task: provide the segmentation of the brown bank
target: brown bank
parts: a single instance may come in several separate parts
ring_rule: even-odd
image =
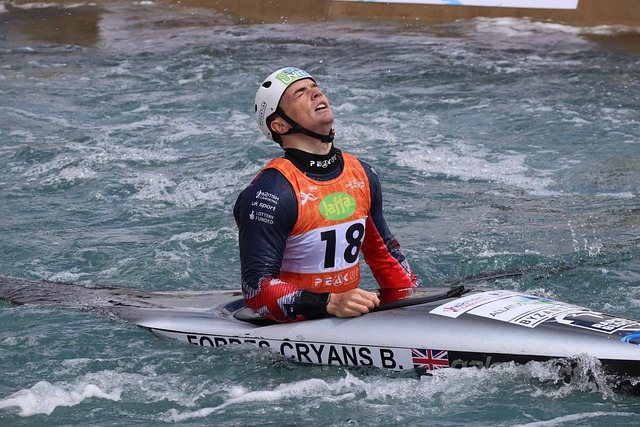
[[[333,20],[368,20],[402,22],[414,25],[443,22],[480,17],[498,18],[503,17],[524,18],[556,22],[579,26],[613,25],[640,26],[640,0],[548,0],[544,1],[524,0],[431,0],[381,1],[327,0],[165,0],[166,2],[188,6],[207,7],[228,15],[240,22],[299,22]],[[9,10],[14,5],[30,3],[30,0],[18,0],[8,3]],[[53,0],[54,3],[78,4],[77,0]],[[94,0],[90,3],[110,3],[103,0]]]

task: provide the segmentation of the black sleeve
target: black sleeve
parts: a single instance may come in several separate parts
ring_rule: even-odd
[[[239,229],[239,241],[242,287],[246,305],[262,315],[278,321],[287,321],[326,317],[326,295],[301,289],[293,284],[280,281],[276,278],[280,273],[286,241],[297,220],[298,202],[292,186],[281,173],[274,169],[266,169],[240,194],[234,207],[234,216]]]

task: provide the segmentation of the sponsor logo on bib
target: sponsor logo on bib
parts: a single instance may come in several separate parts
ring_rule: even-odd
[[[342,220],[348,218],[353,215],[356,209],[356,202],[354,198],[347,193],[337,192],[327,196],[320,202],[319,209],[322,216],[329,220]]]

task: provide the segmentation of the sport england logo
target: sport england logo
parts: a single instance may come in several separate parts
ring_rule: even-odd
[[[319,209],[322,216],[329,220],[342,220],[348,218],[355,213],[356,207],[356,201],[353,197],[346,193],[338,192],[326,196],[320,203]]]

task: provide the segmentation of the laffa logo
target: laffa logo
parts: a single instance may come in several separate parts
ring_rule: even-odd
[[[319,206],[320,212],[324,218],[331,220],[340,220],[348,218],[353,215],[356,209],[356,202],[354,198],[348,194],[340,192],[334,193],[327,196],[321,201]]]

